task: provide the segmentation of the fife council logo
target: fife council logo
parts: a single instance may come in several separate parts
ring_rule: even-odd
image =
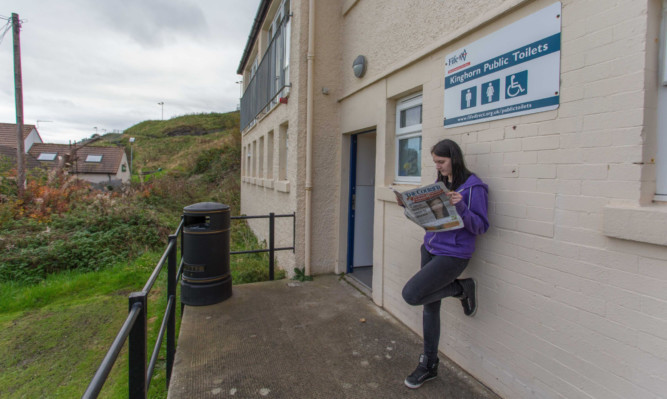
[[[460,62],[464,62],[466,59],[468,54],[466,49],[463,49],[462,52],[448,59],[446,65],[449,66],[453,66]]]

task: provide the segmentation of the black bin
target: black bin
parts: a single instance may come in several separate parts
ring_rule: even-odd
[[[203,202],[184,207],[183,244],[183,272],[181,284],[181,302],[186,305],[197,306],[211,305],[228,299],[232,294],[232,280],[230,272],[230,210],[228,205],[211,202]]]

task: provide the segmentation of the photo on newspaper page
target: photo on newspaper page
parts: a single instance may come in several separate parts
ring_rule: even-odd
[[[427,186],[400,192],[391,187],[397,198],[398,202],[404,206],[406,217],[426,230],[430,232],[447,231],[462,228],[464,224],[454,205],[450,205],[449,198],[446,194],[449,191],[441,181]]]

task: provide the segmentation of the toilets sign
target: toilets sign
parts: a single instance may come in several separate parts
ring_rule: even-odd
[[[561,3],[557,2],[460,49],[446,57],[445,64],[444,124],[446,128],[556,109],[559,105],[561,24]]]

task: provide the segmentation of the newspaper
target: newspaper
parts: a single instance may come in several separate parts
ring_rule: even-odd
[[[392,187],[392,191],[395,193],[398,203],[403,205],[406,217],[429,232],[445,231],[459,229],[464,226],[463,222],[454,205],[450,205],[449,198],[446,194],[449,191],[441,181],[433,184],[403,192],[399,192]]]

